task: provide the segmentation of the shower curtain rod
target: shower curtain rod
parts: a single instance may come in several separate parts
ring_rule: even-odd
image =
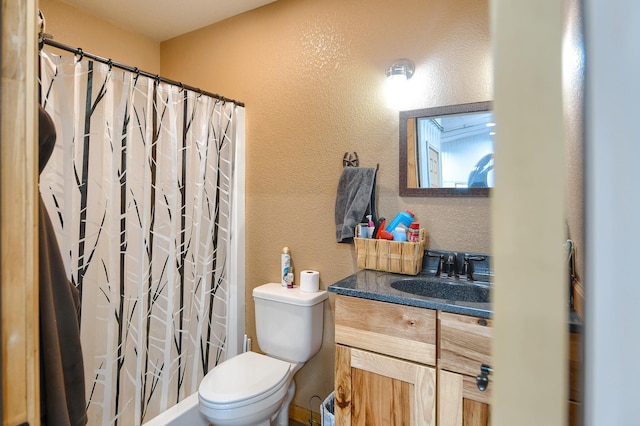
[[[41,40],[40,49],[44,43],[45,44],[80,56],[80,60],[84,57],[124,70],[141,75],[175,86],[205,95],[212,98],[220,100],[224,102],[230,102],[241,107],[245,107],[244,103],[239,101],[205,91],[201,89],[159,76],[159,75],[140,70],[136,67],[132,67],[89,53],[85,52],[80,48],[75,48],[55,41],[49,38],[42,38]]]

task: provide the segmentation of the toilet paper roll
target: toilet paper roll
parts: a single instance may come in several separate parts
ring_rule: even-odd
[[[300,272],[300,290],[303,292],[315,292],[319,291],[319,272],[311,270],[304,270]]]

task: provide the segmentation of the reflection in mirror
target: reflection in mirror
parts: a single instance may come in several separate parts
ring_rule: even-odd
[[[493,141],[496,130],[490,102],[475,103],[400,112],[400,195],[407,196],[488,196],[490,187],[493,187],[494,145]]]
[[[408,170],[409,183],[417,187],[436,188],[453,188],[484,187],[493,186],[493,142],[494,126],[492,113],[471,113],[437,117],[419,117],[415,119],[416,133],[415,144],[417,162],[414,170]]]

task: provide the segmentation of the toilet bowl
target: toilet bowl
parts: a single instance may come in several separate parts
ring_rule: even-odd
[[[296,365],[253,352],[245,352],[222,363],[205,376],[199,387],[199,403],[201,413],[216,426],[245,425],[267,425],[274,420],[285,398],[293,376],[292,372]]]
[[[288,409],[295,392],[294,374],[319,350],[322,339],[323,317],[323,302],[327,297],[326,291],[311,293],[300,292],[299,288],[287,289],[276,282],[254,288],[253,294],[256,307],[256,332],[259,344],[266,354],[246,352],[228,359],[208,372],[201,382],[198,390],[200,412],[215,426],[268,426],[273,424],[288,426]]]

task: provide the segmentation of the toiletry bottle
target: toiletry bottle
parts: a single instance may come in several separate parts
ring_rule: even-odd
[[[356,237],[361,238],[368,238],[368,224],[366,223],[361,223],[357,225],[357,230]]]
[[[419,222],[413,222],[411,223],[409,231],[409,242],[419,242],[420,228]]]
[[[281,274],[280,272],[282,286],[287,287],[288,285],[288,275],[291,270],[291,259],[290,252],[288,247],[284,247],[281,254]]]
[[[393,220],[386,226],[385,230],[389,232],[393,232],[398,226],[402,225],[408,229],[410,225],[414,220],[415,216],[411,211],[407,210],[404,212],[399,212]]]
[[[403,227],[397,227],[392,233],[394,241],[405,242],[407,241],[407,229]]]
[[[367,236],[368,238],[372,238],[374,233],[375,227],[375,225],[372,219],[372,215],[368,215],[366,216],[368,219]]]

